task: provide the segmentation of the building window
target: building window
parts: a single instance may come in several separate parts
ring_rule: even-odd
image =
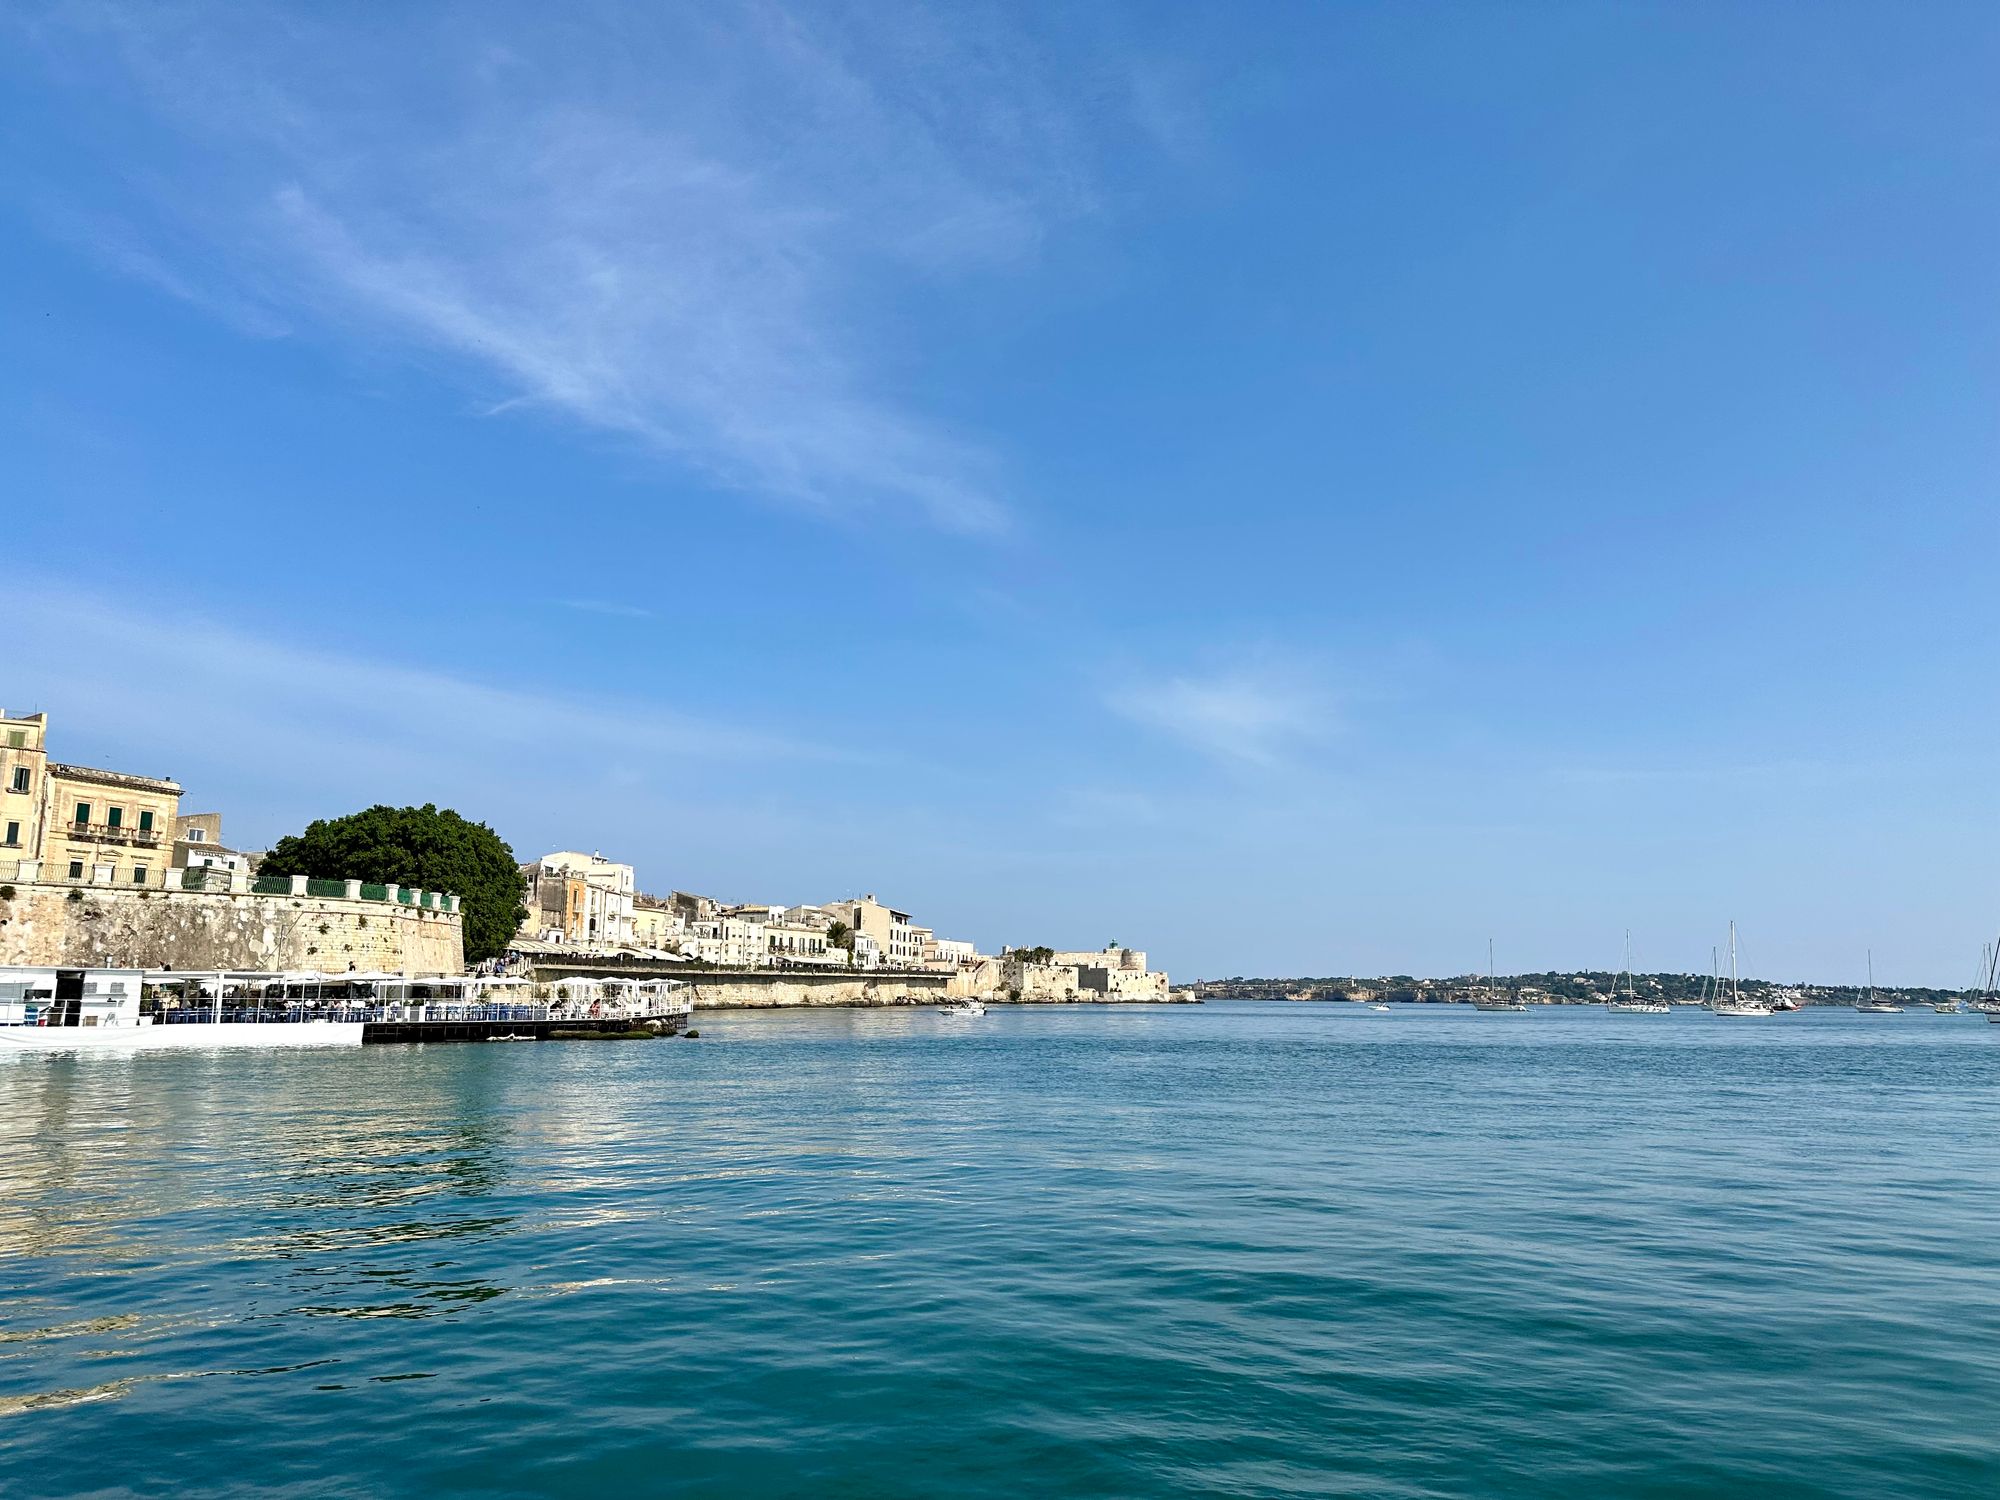
[[[6,825],[6,838],[5,842],[8,847],[18,847],[20,842],[19,838],[20,826],[19,821],[9,821]]]
[[[68,878],[74,880],[82,878],[84,869],[83,862],[79,860],[71,860],[68,867]]]
[[[151,809],[139,811],[138,820],[139,832],[148,833],[152,831],[154,824],[154,815]]]
[[[206,829],[199,826],[191,826],[187,831],[186,838],[188,842],[197,843],[206,841]]]
[[[107,820],[109,828],[116,829],[122,826],[122,808],[113,805],[107,811]]]
[[[18,729],[8,730],[8,747],[17,749],[25,747],[26,739],[26,731]]]
[[[17,793],[26,793],[30,790],[31,780],[31,774],[29,768],[23,766],[14,768],[11,790]]]
[[[134,865],[133,870],[133,883],[139,885],[146,885],[148,870],[146,865]]]
[[[86,826],[90,823],[91,805],[86,802],[78,802],[75,807],[74,824],[78,826]]]

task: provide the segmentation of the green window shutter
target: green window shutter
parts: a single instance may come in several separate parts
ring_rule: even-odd
[[[141,832],[149,832],[153,829],[154,813],[150,810],[141,810],[139,814],[138,827]]]
[[[114,806],[107,809],[107,817],[108,827],[117,828],[122,825],[122,808]]]
[[[80,826],[87,825],[90,821],[91,806],[86,802],[78,802],[76,805],[74,823]]]

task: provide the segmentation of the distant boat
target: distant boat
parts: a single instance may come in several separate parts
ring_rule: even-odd
[[[1625,966],[1624,971],[1625,991],[1621,997],[1614,986],[1614,993],[1606,1003],[1606,1012],[1628,1014],[1671,1014],[1672,1007],[1663,1000],[1641,999],[1635,994],[1631,964],[1630,930],[1626,934]]]
[[[1775,1012],[1796,1012],[1802,1010],[1802,1004],[1796,996],[1789,994],[1782,994],[1773,1000],[1771,1008]]]
[[[1493,968],[1493,943],[1489,938],[1489,972],[1486,992],[1483,997],[1475,996],[1472,1003],[1477,1011],[1492,1013],[1525,1013],[1528,1008],[1516,995],[1501,996],[1495,988]]]
[[[1376,1003],[1368,1007],[1373,1011],[1387,1013],[1390,1009],[1389,1005]]]
[[[2000,1013],[2000,1002],[1995,995],[1995,966],[2000,960],[2000,945],[1986,943],[1982,950],[1982,966],[1979,978],[1965,1002],[1967,1012],[1992,1014]]]
[[[983,1016],[987,1013],[984,1003],[973,997],[943,1001],[937,1008],[939,1015],[955,1018],[974,1018]]]
[[[1728,947],[1730,967],[1729,986],[1726,995],[1722,992],[1718,975],[1715,993],[1708,1004],[1712,1014],[1727,1017],[1770,1017],[1773,1013],[1771,1007],[1760,1002],[1742,999],[1737,970],[1736,924],[1732,920],[1729,925]]]
[[[1875,1015],[1894,1015],[1903,1013],[1903,1008],[1876,996],[1872,975],[1872,948],[1868,952],[1868,986],[1865,998],[1854,1007],[1857,1013]]]

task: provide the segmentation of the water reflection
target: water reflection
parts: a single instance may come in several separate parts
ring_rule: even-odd
[[[435,1317],[474,1307],[509,1291],[503,1260],[488,1249],[511,1233],[519,1215],[509,1203],[510,1113],[520,1070],[371,1052],[363,1056],[301,1054],[5,1059],[0,1072],[0,1264],[15,1273],[1,1278],[0,1371],[31,1346],[66,1339],[76,1360],[118,1358],[248,1319],[289,1316]],[[100,1380],[10,1398],[13,1410],[114,1398],[129,1386]],[[234,1286],[235,1306],[217,1307],[201,1290],[224,1281]],[[82,1299],[101,1305],[112,1282],[120,1310],[92,1317]]]

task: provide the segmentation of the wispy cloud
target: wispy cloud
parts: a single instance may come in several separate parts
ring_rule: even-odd
[[[1210,757],[1248,767],[1273,768],[1327,738],[1337,725],[1333,706],[1325,689],[1294,671],[1259,662],[1213,671],[1126,682],[1108,695],[1107,706],[1131,720],[1172,737]]]
[[[594,599],[574,598],[560,601],[562,607],[578,612],[630,620],[643,620],[655,618],[654,611],[641,606],[615,601]]]
[[[107,233],[101,255],[182,299],[215,305],[271,304],[270,319],[444,354],[481,385],[489,411],[536,409],[639,441],[727,486],[845,517],[889,507],[959,532],[991,532],[1009,524],[1000,462],[984,443],[927,416],[913,396],[918,353],[897,306],[911,280],[985,275],[1029,262],[1052,225],[1092,208],[1090,149],[1045,60],[998,15],[750,4],[674,10],[591,6],[404,13],[396,24],[355,11],[111,5],[68,11],[76,24],[34,27],[34,40],[93,62],[114,49],[179,148],[153,172],[145,208],[188,244],[139,246]]]
[[[359,645],[315,646],[176,611],[171,630],[160,628],[161,612],[94,607],[29,591],[19,597],[18,661],[7,686],[9,708],[47,707],[56,714],[58,741],[128,755],[130,768],[180,776],[198,800],[240,798],[246,804],[341,808],[343,802],[404,799],[449,801],[536,817],[602,801],[605,789],[646,783],[659,791],[696,781],[725,794],[754,768],[860,760],[832,746],[680,712],[535,688],[501,685],[385,658]],[[600,804],[589,815],[601,825],[608,808]]]

